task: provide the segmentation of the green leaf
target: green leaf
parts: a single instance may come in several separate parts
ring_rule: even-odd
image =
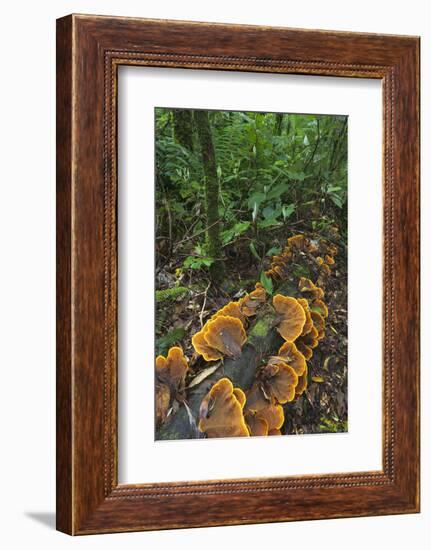
[[[250,242],[249,247],[251,252],[255,258],[259,261],[261,261],[261,259],[258,253],[254,243],[252,242]]]
[[[281,222],[276,219],[272,218],[270,219],[268,219],[261,221],[258,222],[258,227],[261,229],[263,229],[271,227],[280,226],[281,224]]]
[[[265,193],[259,192],[255,192],[249,197],[248,201],[248,205],[249,209],[254,210],[255,206],[259,207],[262,202],[264,201],[266,196]]]
[[[247,231],[251,224],[248,220],[243,222],[238,222],[231,228],[222,232],[221,234],[222,242],[224,245],[230,242],[234,239],[242,234]]]
[[[289,171],[289,176],[293,179],[295,180],[302,181],[311,176],[312,175],[306,175],[302,172]]]
[[[155,346],[156,355],[165,355],[170,347],[175,344],[180,342],[184,337],[186,332],[184,328],[177,328],[160,337],[156,339]]]
[[[277,199],[279,198],[290,189],[290,188],[289,184],[285,183],[281,183],[276,185],[269,190],[267,194],[267,198],[268,200]]]
[[[183,268],[197,270],[202,268],[203,267],[209,267],[214,263],[214,259],[210,257],[201,257],[189,256],[184,260],[183,264]]]
[[[264,271],[262,271],[260,277],[260,281],[263,286],[265,290],[268,294],[272,295],[273,291],[273,283],[271,278],[266,275]]]
[[[275,210],[273,207],[269,206],[268,206],[263,209],[262,213],[265,219],[268,219],[275,218],[274,213],[275,215]]]
[[[343,207],[344,201],[338,195],[334,194],[330,194],[329,196],[331,200],[337,207],[341,208]]]
[[[294,213],[295,209],[295,204],[290,204],[288,205],[284,205],[282,208],[283,219],[285,220],[287,219]]]
[[[280,254],[282,249],[280,248],[282,247],[272,247],[266,252],[266,256],[268,257],[272,257],[272,256]]]

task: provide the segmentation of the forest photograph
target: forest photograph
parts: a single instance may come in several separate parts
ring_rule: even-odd
[[[155,440],[171,440],[336,433],[348,431],[347,360],[348,343],[347,276],[348,116],[338,115],[156,108],[155,115],[155,334],[154,382]]]

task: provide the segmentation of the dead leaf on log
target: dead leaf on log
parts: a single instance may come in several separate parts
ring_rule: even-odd
[[[222,362],[221,361],[216,364],[209,367],[201,371],[195,376],[187,387],[187,389],[197,386],[199,384],[212,374],[221,366]]]

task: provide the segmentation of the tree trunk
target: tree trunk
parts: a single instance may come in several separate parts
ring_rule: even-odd
[[[194,118],[200,142],[203,164],[203,168],[205,180],[205,200],[207,231],[207,239],[208,255],[216,260],[210,267],[210,274],[213,282],[221,282],[224,272],[224,263],[221,257],[220,221],[219,208],[219,188],[217,176],[215,155],[208,113],[205,111],[194,111]]]
[[[281,136],[282,132],[283,121],[284,115],[283,113],[276,113],[276,120],[275,135],[280,136]]]
[[[173,109],[173,125],[174,135],[175,141],[188,150],[193,152],[193,126],[192,111],[183,109]]]

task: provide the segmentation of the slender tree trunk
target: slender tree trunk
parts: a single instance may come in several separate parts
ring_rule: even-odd
[[[189,151],[193,151],[193,126],[192,111],[183,109],[173,109],[173,123],[174,137],[177,142],[183,147],[189,150]]]
[[[275,135],[280,136],[281,136],[282,132],[283,121],[284,115],[283,113],[276,113],[276,120]]]
[[[194,111],[194,118],[199,138],[201,149],[205,182],[205,200],[207,231],[207,237],[208,255],[216,259],[210,268],[210,274],[213,281],[218,283],[222,280],[224,272],[224,263],[221,257],[220,219],[219,210],[219,186],[217,176],[215,154],[209,118],[207,111]]]

